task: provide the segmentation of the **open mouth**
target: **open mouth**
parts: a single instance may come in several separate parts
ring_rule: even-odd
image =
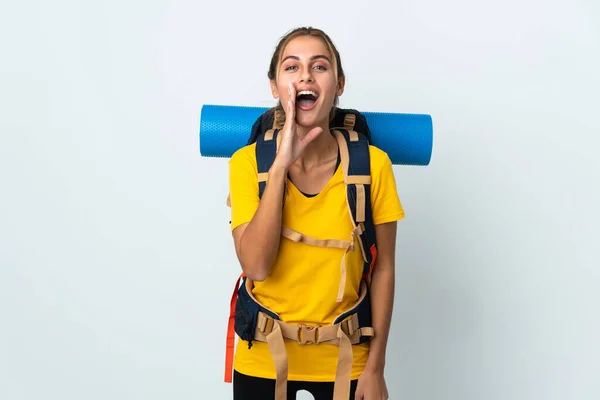
[[[307,111],[313,108],[318,98],[318,94],[312,91],[306,90],[297,92],[296,103],[301,110]]]

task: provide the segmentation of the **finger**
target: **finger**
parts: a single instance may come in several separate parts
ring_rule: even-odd
[[[293,113],[289,115],[294,118],[295,118],[296,103],[296,90],[294,85],[293,82],[289,82],[288,86],[289,100],[289,104],[291,105]]]
[[[288,85],[288,93],[290,97],[290,101],[291,99],[294,105],[295,105],[296,94],[296,90],[295,86],[293,82],[289,82]]]
[[[291,124],[295,117],[294,112],[295,107],[292,104],[291,100],[288,100],[287,104],[286,117],[285,125],[287,125]]]
[[[317,128],[314,128],[306,134],[302,139],[303,145],[307,145],[315,139],[323,132],[323,128],[319,127],[315,127]]]
[[[362,386],[358,386],[355,392],[355,399],[358,400],[363,400],[364,398],[364,392],[362,388]]]

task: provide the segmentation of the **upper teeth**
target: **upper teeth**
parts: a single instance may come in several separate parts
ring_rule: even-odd
[[[306,90],[298,92],[297,97],[303,95],[311,95],[315,97],[317,97],[316,93],[315,93],[311,91]]]

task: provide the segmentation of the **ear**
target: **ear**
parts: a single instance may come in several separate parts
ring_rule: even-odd
[[[278,98],[279,96],[279,94],[275,80],[270,80],[270,86],[272,94],[274,98]]]
[[[345,77],[343,76],[338,79],[338,88],[336,92],[336,94],[338,97],[342,95],[344,91],[345,83]]]

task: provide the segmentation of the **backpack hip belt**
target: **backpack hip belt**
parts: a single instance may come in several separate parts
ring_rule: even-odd
[[[287,389],[288,361],[284,340],[295,341],[302,345],[336,345],[340,347],[339,356],[334,385],[334,400],[345,400],[349,398],[353,356],[352,345],[364,343],[371,339],[375,333],[371,325],[371,311],[369,286],[365,278],[361,282],[360,296],[356,303],[348,310],[336,317],[332,324],[327,326],[314,326],[303,324],[293,324],[282,321],[276,313],[263,306],[252,294],[252,281],[243,275],[237,280],[242,282],[241,286],[234,289],[231,303],[232,309],[229,325],[230,335],[228,335],[228,360],[225,373],[225,381],[231,383],[234,342],[233,329],[241,340],[247,341],[250,349],[253,341],[267,342],[275,364],[276,374],[276,400],[285,400]]]

